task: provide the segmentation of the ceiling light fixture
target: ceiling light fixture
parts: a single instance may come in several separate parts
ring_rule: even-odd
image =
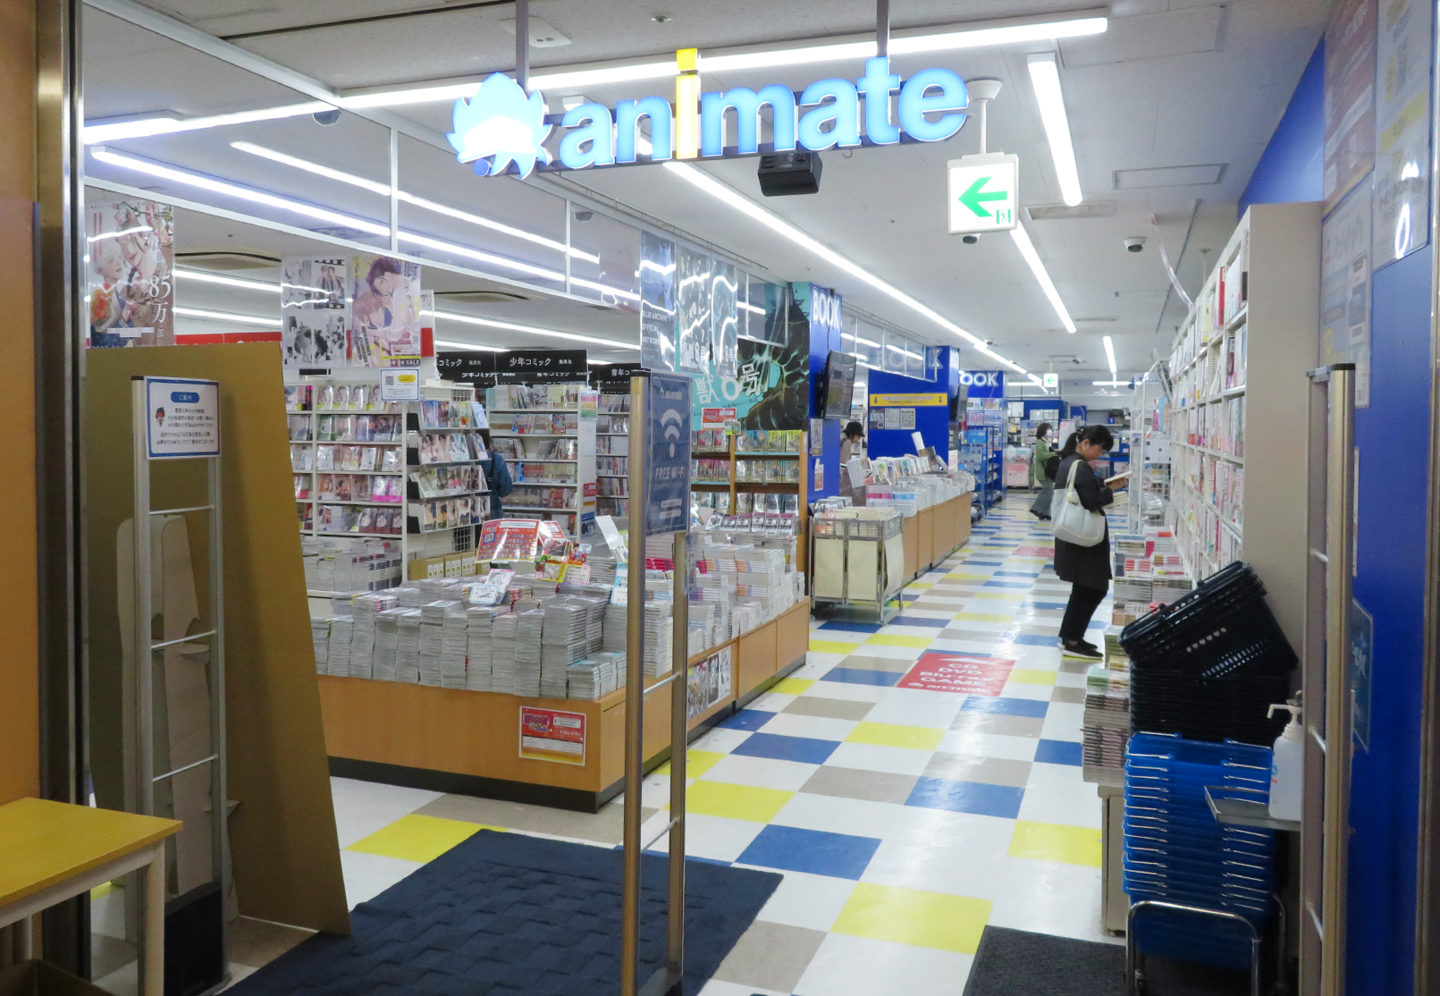
[[[1074,207],[1083,200],[1073,145],[1060,82],[1056,53],[1051,53],[1033,54],[1028,57],[1028,68],[1049,144],[1062,198],[1065,204]]]
[[[1112,337],[1107,335],[1103,337],[1103,342],[1108,362],[1109,368],[1113,378],[1117,372],[1117,367],[1113,345]]]
[[[87,237],[87,242],[91,243],[116,238],[127,235],[154,231],[153,227],[148,225],[142,225],[111,232],[106,232]]]
[[[559,338],[596,344],[612,348],[639,352],[640,345],[610,339],[548,329],[437,310],[434,314],[438,318],[473,325],[542,336]]]
[[[263,317],[182,307],[177,306],[172,309],[174,314],[178,316],[210,321],[257,325],[278,329],[281,323],[278,317]]]
[[[434,344],[438,347],[446,347],[477,351],[503,352],[508,350],[504,347],[498,347],[482,345],[472,343],[449,340],[441,340],[437,339]]]
[[[200,130],[216,127],[290,118],[336,109],[331,103],[320,101],[309,102],[177,120],[173,115],[83,126],[82,141],[86,146],[107,142]]]
[[[1116,379],[1108,381],[1092,381],[1092,386],[1119,387],[1132,387],[1132,381],[1123,381]]]
[[[1058,292],[1023,225],[1017,223],[1016,227],[1011,230],[1011,235],[1025,261],[1029,266],[1041,288],[1067,331],[1072,334],[1076,332],[1076,327]]]
[[[381,196],[389,197],[389,185],[245,141],[230,142],[232,148],[285,165],[364,189]],[[563,253],[567,251],[565,243],[420,197],[402,190],[397,192],[397,199],[413,206],[541,245]],[[600,256],[570,247],[569,253],[572,257],[599,264]]]
[[[173,272],[176,277],[182,279],[252,290],[275,294],[281,293],[282,287],[278,284],[244,279],[214,274],[205,271],[176,267]]]

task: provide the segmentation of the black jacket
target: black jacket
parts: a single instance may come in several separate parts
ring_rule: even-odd
[[[1094,589],[1107,589],[1111,578],[1111,558],[1107,524],[1106,534],[1101,542],[1091,547],[1082,547],[1056,538],[1055,544],[1054,565],[1057,576],[1062,580]],[[1076,455],[1062,460],[1055,476],[1055,489],[1057,500],[1067,485],[1072,464],[1080,462],[1076,475],[1075,489],[1083,507],[1092,511],[1102,510],[1113,502],[1114,495],[1088,464]]]

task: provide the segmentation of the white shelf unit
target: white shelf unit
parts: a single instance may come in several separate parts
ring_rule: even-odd
[[[1169,411],[1172,453],[1170,518],[1183,556],[1198,581],[1237,559],[1250,563],[1264,583],[1283,631],[1297,643],[1302,631],[1307,493],[1306,445],[1308,400],[1306,372],[1316,366],[1318,353],[1320,220],[1318,203],[1256,205],[1246,212],[1196,299],[1194,311],[1177,335],[1169,364],[1174,399]]]
[[[489,515],[492,498],[480,464],[488,455],[491,443],[484,428],[477,426],[470,413],[477,398],[473,384],[442,383],[421,386],[421,401],[406,403],[407,504],[403,555],[407,580],[430,575],[411,570],[411,561],[428,561],[458,553],[472,553],[477,549],[480,525]],[[433,487],[429,471],[444,472],[461,479],[457,487]],[[466,436],[466,444],[451,446],[453,437]],[[479,456],[473,438],[478,437],[486,456]],[[460,459],[459,447],[470,451]],[[453,452],[446,453],[436,447],[449,447]],[[474,480],[463,480],[473,473]]]
[[[596,465],[598,394],[583,384],[502,385],[485,390],[493,445],[504,457],[515,489],[500,502],[506,516],[555,521],[571,539],[583,539],[596,532]],[[527,403],[546,398],[546,405]]]
[[[624,468],[622,475],[628,471],[629,443],[628,429],[630,405],[630,394],[600,394],[596,444],[597,464],[612,468]],[[597,475],[597,514],[628,519],[628,477],[608,473]]]
[[[1140,534],[1147,526],[1162,525],[1170,503],[1172,455],[1169,420],[1174,411],[1167,404],[1158,373],[1152,370],[1136,383],[1132,402],[1128,435],[1131,473],[1127,514],[1129,533]]]

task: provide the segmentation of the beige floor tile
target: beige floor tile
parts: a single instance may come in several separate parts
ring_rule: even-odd
[[[785,993],[793,992],[827,932],[757,920],[753,922],[715,972],[714,979]]]
[[[871,801],[904,804],[917,782],[917,776],[825,765],[815,772],[802,788],[802,792],[836,797],[862,799]]]

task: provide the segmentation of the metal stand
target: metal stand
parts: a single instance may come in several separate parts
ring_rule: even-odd
[[[1127,918],[1126,941],[1126,976],[1127,996],[1138,996],[1145,991],[1142,956],[1137,947],[1134,925],[1137,915],[1151,909],[1171,911],[1206,916],[1243,925],[1250,937],[1251,952],[1250,969],[1250,996],[1260,996],[1261,986],[1261,938],[1256,926],[1244,917],[1232,912],[1157,900],[1143,900],[1131,906]]]
[[[1300,996],[1341,996],[1345,991],[1345,967],[1350,784],[1352,755],[1353,700],[1347,677],[1348,626],[1353,574],[1354,452],[1354,364],[1337,364],[1310,373],[1309,430],[1307,546],[1309,551],[1305,588],[1305,629],[1302,662],[1303,701],[1305,705],[1304,788],[1301,826],[1299,964]]]
[[[227,812],[221,472],[218,436],[218,384],[205,382],[136,377],[132,382],[134,509],[130,690],[133,730],[128,740],[130,769],[128,803],[135,813],[186,819],[186,828],[166,841],[165,860],[152,866],[144,887],[161,890],[168,903],[163,928],[182,963],[161,968],[142,963],[144,977],[165,970],[168,988],[192,989],[203,979],[207,993],[226,984],[224,897],[229,887]],[[173,600],[163,589],[195,583],[191,577],[174,577],[152,562],[157,524],[163,530],[166,517],[184,517],[193,523],[195,515],[206,516],[207,599],[197,603],[202,632],[169,634],[165,624]],[[214,452],[205,454],[158,450],[151,437],[150,384],[163,381],[167,397],[181,397],[169,389],[207,386],[215,392]],[[152,508],[152,465],[198,460],[205,464],[206,500],[204,504]],[[209,731],[201,743],[186,743],[179,758],[172,749],[174,729],[188,722],[198,728],[203,720]],[[191,862],[209,846],[209,878],[197,877]],[[193,699],[204,693],[209,712],[202,721]],[[177,470],[162,477],[172,487],[184,479]],[[191,628],[190,618],[170,619],[171,628]],[[157,577],[163,586],[159,605],[153,587]],[[183,418],[172,404],[171,423]],[[164,756],[156,761],[158,743]]]
[[[682,530],[672,533],[674,588],[672,614],[672,673],[648,688],[644,688],[645,554],[655,436],[651,377],[631,378],[629,469],[629,551],[628,555],[625,783],[623,827],[623,884],[621,996],[651,996],[680,991],[684,968],[685,847],[688,644],[688,484],[683,509]],[[641,842],[644,709],[645,697],[669,685],[671,695],[670,820],[648,841]],[[668,833],[669,841],[667,963],[641,985],[639,981],[639,950],[641,863],[643,852]],[[689,406],[686,402],[685,423],[674,444],[683,466],[689,468]]]

